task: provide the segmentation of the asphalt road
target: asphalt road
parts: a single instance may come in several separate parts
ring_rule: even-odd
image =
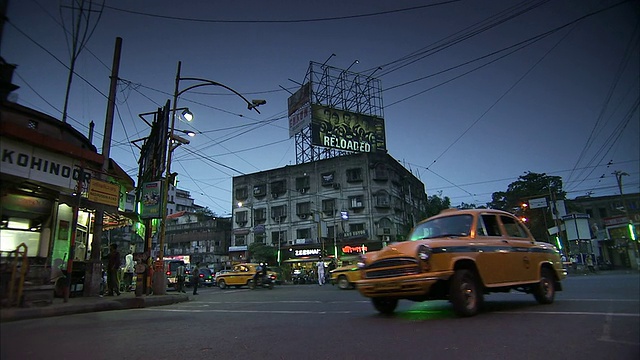
[[[640,359],[640,276],[636,273],[603,273],[595,275],[571,277],[564,282],[565,291],[558,293],[554,305],[538,305],[531,295],[516,293],[487,295],[483,313],[471,318],[457,318],[446,301],[415,303],[402,300],[394,317],[379,316],[368,301],[355,290],[342,291],[329,285],[283,285],[271,290],[203,288],[192,301],[166,306],[130,310],[101,312],[12,322],[0,324],[0,354],[3,359],[349,359]]]

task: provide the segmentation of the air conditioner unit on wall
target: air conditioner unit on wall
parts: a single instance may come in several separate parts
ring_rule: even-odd
[[[306,219],[308,215],[306,214],[299,214],[298,216],[302,219]]]

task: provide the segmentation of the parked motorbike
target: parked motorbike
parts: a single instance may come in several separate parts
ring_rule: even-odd
[[[249,289],[253,290],[257,288],[264,288],[273,289],[274,285],[274,281],[268,276],[270,275],[260,275],[262,276],[258,276],[256,280],[253,279],[249,280]]]

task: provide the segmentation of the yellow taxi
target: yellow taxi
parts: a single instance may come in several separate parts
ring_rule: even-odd
[[[485,294],[515,290],[532,294],[539,303],[548,304],[554,301],[556,291],[562,291],[561,281],[567,276],[559,253],[554,245],[536,241],[521,220],[507,212],[489,209],[448,209],[417,224],[405,242],[392,243],[379,251],[370,252],[362,256],[359,263],[362,279],[357,282],[357,289],[363,295],[370,298],[376,310],[383,314],[392,314],[401,298],[415,301],[438,300],[449,300],[458,316],[473,316],[481,309]]]
[[[330,278],[332,284],[337,284],[339,288],[343,290],[347,289],[351,289],[355,287],[356,282],[361,279],[360,272],[356,264],[352,265],[346,265],[342,266],[330,271]]]
[[[217,285],[220,289],[224,289],[230,286],[234,286],[238,288],[242,286],[248,286],[250,281],[252,281],[261,264],[257,263],[243,263],[234,265],[232,269],[222,274],[219,274],[216,278]],[[270,278],[275,282],[277,275],[274,271],[268,270],[267,273]]]

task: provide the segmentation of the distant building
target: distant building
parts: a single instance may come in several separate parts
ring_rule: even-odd
[[[404,239],[414,224],[425,216],[426,196],[424,184],[387,153],[361,153],[336,157],[239,176],[233,177],[233,227],[232,244],[228,251],[232,261],[247,261],[248,247],[255,242],[273,246],[280,250],[280,261],[299,265],[316,261],[320,255],[342,261],[355,261],[360,253],[380,249],[388,243]]]
[[[623,268],[638,268],[638,256],[637,252],[638,240],[638,226],[640,226],[640,193],[631,193],[633,194],[616,195],[597,197],[581,197],[571,200],[571,204],[581,209],[581,211],[589,216],[594,254],[602,260],[611,262],[614,267]],[[633,224],[636,240],[633,241],[629,224]]]

